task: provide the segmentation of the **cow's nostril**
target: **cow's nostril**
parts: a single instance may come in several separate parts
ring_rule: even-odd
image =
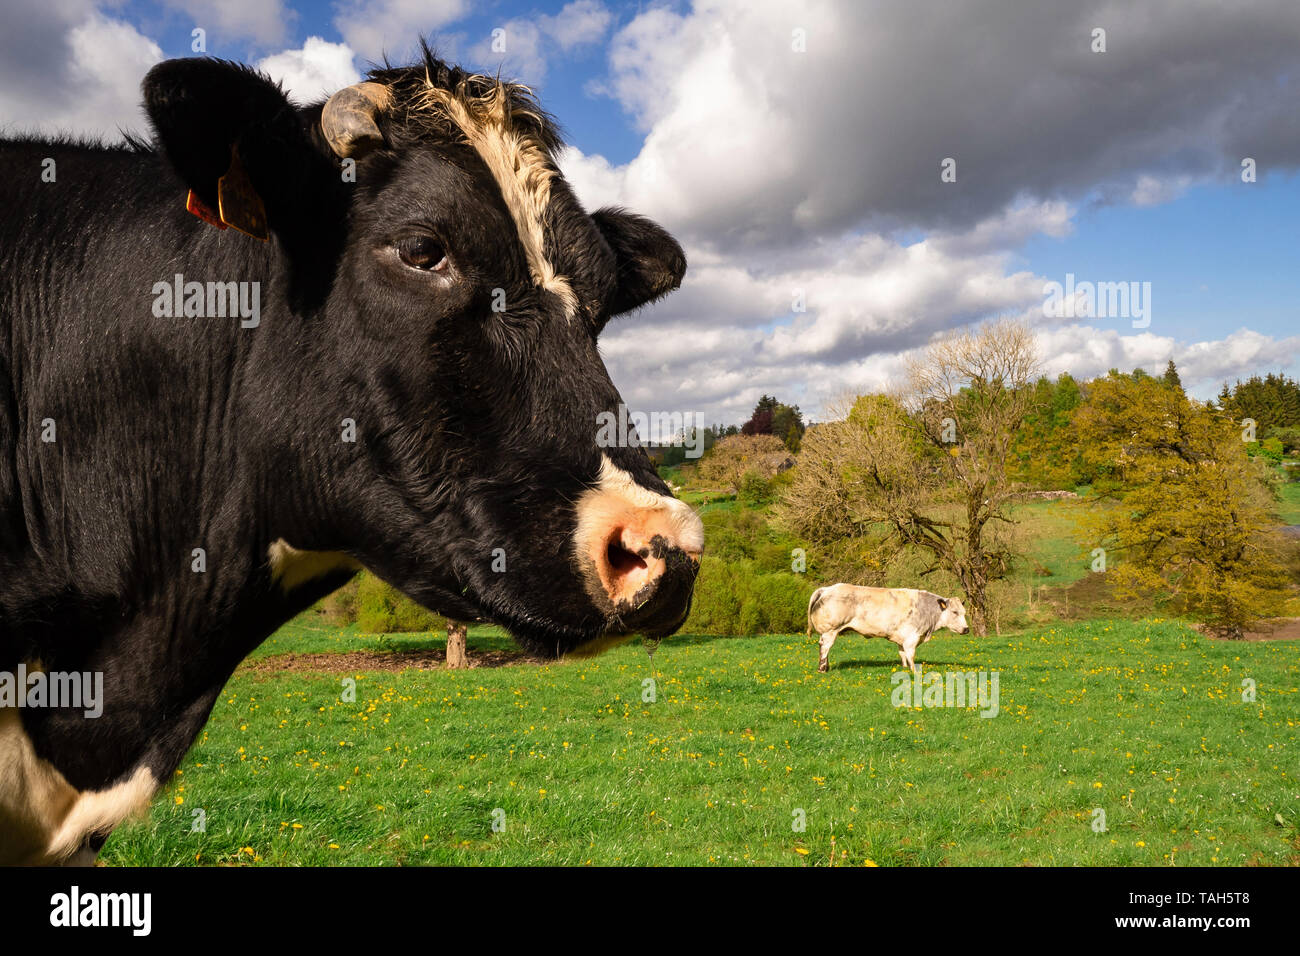
[[[610,568],[615,574],[624,575],[640,570],[644,570],[647,566],[645,559],[638,554],[624,547],[621,542],[619,535],[615,535],[608,544],[606,555]]]
[[[687,612],[703,546],[703,527],[696,513],[682,502],[643,486],[604,457],[598,485],[585,493],[576,505],[577,523],[574,533],[575,555],[585,588],[598,609],[618,633],[658,629],[666,634],[678,625]]]
[[[618,527],[611,532],[606,540],[604,549],[598,561],[598,572],[607,595],[615,605],[630,604],[645,597],[643,593],[663,571],[663,561],[654,558],[648,546],[637,547],[626,527]]]

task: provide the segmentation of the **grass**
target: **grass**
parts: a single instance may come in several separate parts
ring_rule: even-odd
[[[241,670],[232,678],[184,765],[144,819],[117,829],[100,857],[110,865],[237,864],[725,864],[826,865],[834,845],[836,865],[1297,864],[1300,712],[1294,643],[1209,641],[1177,621],[1080,622],[984,640],[942,633],[919,651],[919,660],[934,670],[998,670],[1002,712],[990,720],[972,710],[894,708],[889,701],[898,658],[891,644],[847,636],[836,643],[829,675],[816,673],[816,649],[800,635],[740,638],[674,637],[649,661],[640,646],[624,646],[595,659],[551,665],[344,675]],[[358,637],[298,621],[258,653],[357,647]],[[470,648],[496,646],[500,633],[474,630]],[[643,686],[657,669],[657,700],[643,703]],[[355,703],[340,700],[345,675],[356,679]],[[1106,811],[1107,832],[1090,828],[1095,807]],[[1241,699],[1246,678],[1258,687],[1254,703]],[[206,832],[191,832],[197,809],[206,815]],[[806,831],[792,829],[797,810],[806,814]],[[431,644],[427,636],[388,639]]]
[[[682,500],[696,508],[701,514],[709,510],[734,511],[741,507],[734,494],[721,491],[709,491],[685,490],[676,495]]]
[[[1086,499],[1064,499],[1053,501],[1029,501],[1015,504],[1010,510],[1011,516],[1018,524],[1018,533],[1025,543],[1025,555],[1016,570],[1015,578],[1026,582],[1065,585],[1075,582],[1090,572],[1090,551],[1080,538],[1080,526],[1086,509],[1096,505]]]
[[[1283,524],[1292,525],[1300,525],[1300,480],[1292,480],[1278,486],[1279,497],[1278,514]]]
[[[364,634],[355,623],[344,626],[331,625],[318,615],[309,612],[299,616],[285,625],[249,655],[249,660],[258,660],[291,653],[312,654],[358,651],[405,651],[445,646],[445,631],[380,634]],[[477,624],[473,629],[473,649],[480,651],[518,651],[518,647],[502,628]]]

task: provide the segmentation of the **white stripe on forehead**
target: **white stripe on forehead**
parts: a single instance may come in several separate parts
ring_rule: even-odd
[[[546,256],[543,217],[550,200],[551,182],[555,174],[547,149],[534,138],[522,135],[510,125],[507,113],[507,93],[502,83],[494,83],[487,94],[476,98],[467,94],[464,85],[457,94],[428,83],[424,94],[425,106],[442,108],[461,131],[488,168],[497,183],[517,229],[534,283],[558,296],[564,305],[566,317],[573,317],[577,308],[577,299],[567,278],[558,274]]]

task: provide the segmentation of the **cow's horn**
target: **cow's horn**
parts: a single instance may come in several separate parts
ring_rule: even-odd
[[[381,83],[363,82],[338,91],[329,98],[323,108],[321,118],[322,131],[331,149],[340,157],[358,157],[383,143],[383,137],[376,120],[376,115],[388,106],[391,96],[389,89]]]

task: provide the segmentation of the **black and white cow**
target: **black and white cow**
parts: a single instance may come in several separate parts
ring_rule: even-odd
[[[0,708],[0,863],[91,861],[114,824],[146,804],[179,764],[237,663],[280,625],[366,567],[424,605],[453,617],[499,621],[531,652],[553,656],[598,649],[631,633],[670,634],[687,616],[703,541],[699,518],[672,495],[640,448],[599,448],[598,421],[621,404],[596,348],[604,324],[678,287],[686,266],[680,246],[656,224],[614,208],[587,214],[555,167],[556,128],[524,88],[449,67],[427,51],[419,66],[381,69],[323,104],[297,109],[274,83],[247,67],[204,58],[162,62],[144,78],[144,100],[156,141],[111,147],[35,138],[0,140],[0,538],[0,672],[99,673],[104,681],[101,717],[68,707]]]
[[[906,588],[877,588],[840,583],[815,590],[809,600],[807,636],[819,633],[819,671],[826,672],[829,668],[829,653],[840,633],[849,629],[867,637],[883,637],[896,644],[903,665],[916,671],[915,653],[918,646],[928,641],[936,630],[945,627],[962,635],[969,631],[963,602],[958,598],[944,598],[929,591]]]

